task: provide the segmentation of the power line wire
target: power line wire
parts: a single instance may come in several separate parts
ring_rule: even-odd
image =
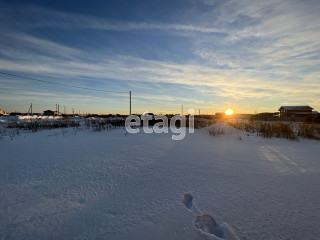
[[[146,102],[153,102],[157,104],[158,105],[167,106],[166,104],[160,103],[158,102],[163,101],[159,99],[159,100],[152,99],[139,96],[136,96],[138,95],[132,93],[132,95],[136,97],[141,99],[142,100]],[[160,109],[163,111],[168,111],[175,112],[178,110],[174,109],[169,109],[171,110],[167,109]]]
[[[17,107],[24,106],[28,106],[31,104],[20,104],[18,105],[1,105],[1,107]]]
[[[150,101],[155,103],[159,105],[167,106],[167,105],[162,103],[163,100],[159,99],[158,100],[149,98],[142,97],[140,96],[135,95],[137,94],[132,93],[132,95],[136,97],[141,99],[142,100],[147,101],[145,102],[150,102]]]
[[[0,75],[1,74],[14,77],[26,79],[39,82],[57,85],[74,88],[82,89],[86,90],[102,92],[111,93],[121,93],[121,94],[125,93],[127,94],[129,92],[119,91],[107,90],[91,88],[68,84],[60,83],[53,82],[45,80],[34,78],[18,75],[4,72],[0,71]],[[143,98],[145,97],[138,96],[132,93],[132,95],[145,101],[157,103],[159,105],[165,106],[167,104],[164,104],[158,103],[162,100],[158,100],[147,98]],[[172,111],[176,111],[174,110],[169,110]],[[5,84],[7,83],[2,83]]]
[[[129,92],[114,91],[110,90],[106,90],[91,88],[74,85],[61,83],[57,83],[45,80],[38,79],[34,78],[27,77],[19,75],[13,74],[8,73],[0,71],[0,74],[16,77],[30,80],[35,81],[52,84],[57,85],[65,86],[68,87],[81,89],[95,91],[110,93],[127,93]]]
[[[142,97],[140,96],[135,95],[137,94],[132,93],[132,95],[145,101],[151,102],[150,101],[157,103],[158,104],[160,103],[158,102],[163,100],[158,100],[157,100],[149,98]]]

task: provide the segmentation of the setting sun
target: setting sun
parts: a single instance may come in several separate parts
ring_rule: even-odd
[[[225,111],[225,115],[229,115],[229,116],[233,114],[233,110],[232,109],[228,109]]]

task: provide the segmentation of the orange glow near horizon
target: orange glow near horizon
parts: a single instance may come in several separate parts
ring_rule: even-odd
[[[229,116],[233,114],[234,111],[232,109],[228,109],[225,111],[225,115]]]

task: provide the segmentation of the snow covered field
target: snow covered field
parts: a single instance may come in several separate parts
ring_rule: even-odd
[[[225,239],[276,239],[316,240],[320,238],[320,142],[309,140],[292,141],[283,139],[266,139],[241,132],[224,125],[220,125],[226,128],[227,135],[210,136],[207,128],[198,130],[181,141],[173,141],[170,134],[148,134],[141,132],[137,134],[126,134],[125,129],[97,132],[91,132],[87,130],[60,129],[41,131],[34,133],[21,133],[13,138],[5,137],[0,140],[0,239],[220,239],[212,234],[204,233],[199,225],[206,224],[199,221],[201,215],[207,213],[205,221],[211,221],[211,215],[219,225],[220,231],[225,225],[233,229],[235,236],[224,236]],[[194,200],[182,202],[185,193],[191,193]],[[206,225],[203,230],[211,231]]]

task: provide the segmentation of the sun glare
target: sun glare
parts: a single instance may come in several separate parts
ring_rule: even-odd
[[[228,109],[224,112],[226,113],[224,114],[229,116],[233,114],[233,110],[232,109]]]

